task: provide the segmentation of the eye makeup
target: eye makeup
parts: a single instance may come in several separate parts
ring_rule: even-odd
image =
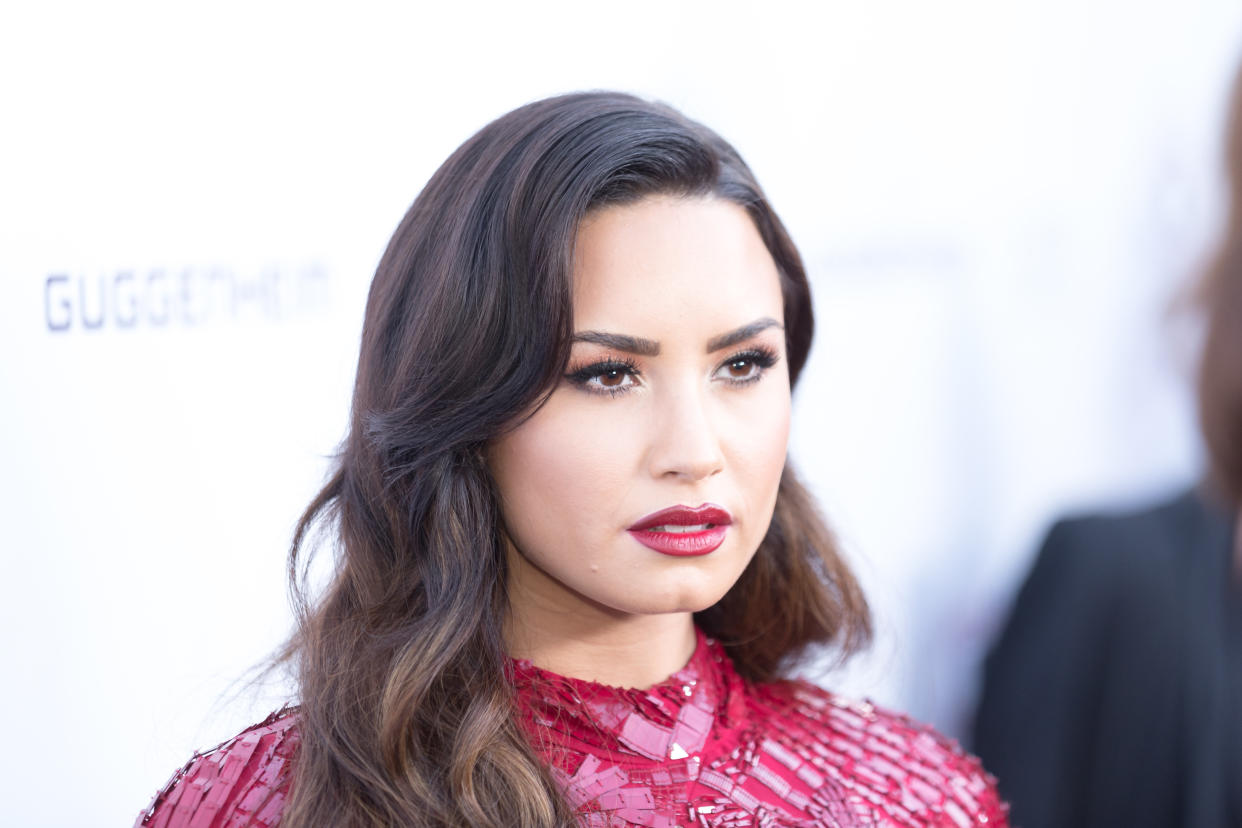
[[[572,369],[564,376],[570,383],[591,393],[614,395],[623,392],[633,385],[633,380],[641,374],[637,363],[629,358],[609,356],[603,359],[589,363],[576,369]],[[597,379],[602,382],[592,382]]]
[[[717,369],[716,376],[734,385],[745,385],[758,381],[766,370],[774,365],[779,358],[774,350],[765,346],[755,346],[739,352],[727,358],[721,366]],[[744,374],[734,373],[738,369],[744,369],[748,367],[753,369]]]
[[[571,369],[564,375],[566,380],[589,393],[604,394],[611,396],[626,392],[635,385],[642,373],[637,363],[629,358],[610,355],[603,358]],[[732,386],[743,386],[759,381],[765,372],[779,361],[779,356],[775,349],[762,345],[754,345],[738,351],[723,360],[713,374],[713,379],[718,379]]]

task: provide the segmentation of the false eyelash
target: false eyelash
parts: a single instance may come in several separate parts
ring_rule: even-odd
[[[642,375],[636,363],[628,358],[610,357],[581,367],[564,374],[565,378],[577,386],[586,388],[592,378],[608,372],[621,372],[635,377]],[[759,367],[759,373],[750,377],[739,379],[727,379],[726,381],[735,386],[747,385],[761,379],[764,372],[779,360],[779,356],[774,349],[761,345],[756,345],[733,354],[720,363],[720,367],[742,360],[750,361]],[[629,387],[608,388],[600,387],[591,389],[592,393],[600,393],[614,395],[627,392]]]
[[[757,381],[778,361],[779,357],[776,351],[766,346],[757,345],[731,355],[720,364],[722,368],[734,362],[745,360],[757,365],[760,371],[753,376],[738,379],[728,377],[725,381],[735,386],[743,386]]]
[[[586,386],[591,379],[601,374],[615,371],[637,376],[641,374],[637,364],[633,361],[625,358],[609,357],[603,360],[586,365],[565,374],[566,379],[578,386]],[[596,392],[613,394],[623,392],[623,388],[612,389],[606,388],[601,388]]]
[[[724,365],[741,360],[748,360],[753,362],[763,369],[770,368],[778,361],[779,357],[776,351],[766,346],[754,346],[730,356],[720,364]]]

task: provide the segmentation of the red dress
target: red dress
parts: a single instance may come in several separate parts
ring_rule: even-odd
[[[547,673],[522,660],[509,663],[523,726],[585,826],[672,828],[676,826],[837,826],[841,828],[1007,826],[1006,809],[996,794],[995,782],[974,759],[930,729],[866,703],[847,702],[807,682],[781,681],[758,685],[740,679],[720,645],[699,633],[697,649],[684,669],[647,690],[615,688]],[[275,716],[213,751],[194,758],[157,797],[137,825],[159,828],[230,828],[249,824],[267,828],[277,824],[287,787],[285,772],[296,748],[296,713]]]

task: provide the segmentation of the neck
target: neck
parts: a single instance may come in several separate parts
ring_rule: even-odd
[[[509,609],[505,626],[506,646],[510,657],[529,660],[537,667],[564,676],[620,687],[646,688],[658,683],[686,665],[696,644],[692,613],[631,614],[604,607],[568,590],[517,554],[510,554]]]

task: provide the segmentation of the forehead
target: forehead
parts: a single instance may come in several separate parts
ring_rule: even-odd
[[[749,215],[740,205],[720,198],[653,196],[628,205],[608,207],[591,213],[579,226],[575,251],[574,278],[574,327],[624,327],[627,333],[688,324],[734,326],[765,314],[780,320],[783,306],[778,270]]]

